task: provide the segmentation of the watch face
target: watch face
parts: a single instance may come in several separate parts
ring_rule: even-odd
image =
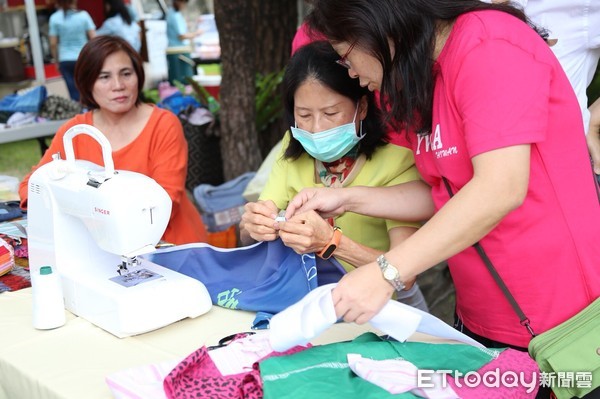
[[[337,247],[335,244],[331,244],[324,252],[322,256],[322,258],[326,259],[332,256],[333,252],[335,251]]]
[[[397,278],[399,274],[396,268],[392,266],[387,266],[383,272],[384,278],[389,281],[391,281]]]

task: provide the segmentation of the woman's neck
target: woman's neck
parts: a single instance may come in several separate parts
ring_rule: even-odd
[[[125,113],[113,113],[100,109],[94,111],[92,124],[102,132],[107,138],[111,144],[113,151],[119,150],[134,140],[141,132],[145,126],[152,112],[152,107],[147,104],[141,104],[138,106],[134,107],[129,111]]]
[[[135,106],[127,112],[123,113],[115,113],[102,109],[98,109],[93,112],[94,118],[94,123],[101,124],[105,126],[117,126],[127,122],[128,121],[136,119],[136,116],[140,110],[140,106]]]
[[[452,30],[453,24],[454,26],[454,21],[449,22],[447,21],[439,21],[437,25],[436,34],[436,39],[433,57],[434,60],[437,60],[443,49],[449,37]]]

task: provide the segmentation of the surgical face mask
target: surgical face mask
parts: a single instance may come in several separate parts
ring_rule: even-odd
[[[360,121],[360,136],[356,132],[355,120],[357,113],[358,105],[352,122],[317,133],[311,133],[305,130],[295,127],[291,127],[291,131],[293,136],[311,156],[323,162],[331,162],[339,159],[347,153],[365,136],[362,132],[362,121]]]

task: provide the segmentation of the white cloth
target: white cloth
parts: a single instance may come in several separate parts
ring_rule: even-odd
[[[28,112],[15,112],[7,119],[6,125],[10,127],[16,127],[35,123],[37,115],[36,113]]]
[[[182,359],[170,361],[122,370],[106,376],[105,380],[115,399],[166,399],[166,395],[164,392],[163,383],[164,379]]]
[[[336,284],[329,284],[317,288],[306,295],[302,300],[273,316],[270,322],[270,339],[272,348],[277,351],[285,351],[296,345],[306,345],[309,341],[323,332],[337,321],[331,293]],[[428,313],[396,301],[390,300],[370,321],[371,325],[399,341],[404,342],[416,331],[443,338],[460,341],[478,347],[484,347],[474,340],[451,327],[441,320]]]
[[[429,388],[422,388],[417,386],[418,376],[418,368],[413,364],[405,360],[390,359],[386,360],[376,360],[364,358],[359,354],[348,354],[347,356],[349,367],[357,376],[378,386],[392,394],[398,394],[411,391],[413,394],[424,398],[433,399],[454,399],[459,397],[452,388],[442,381],[444,377],[442,373],[434,373],[430,382],[433,386]]]
[[[238,374],[252,370],[253,364],[264,358],[268,355],[273,352],[268,338],[268,334],[251,335],[238,339],[223,347],[211,350],[208,353],[216,367],[223,376]]]

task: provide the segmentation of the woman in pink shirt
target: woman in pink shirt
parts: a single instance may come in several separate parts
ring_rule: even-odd
[[[385,254],[385,259],[362,266],[345,276],[332,293],[337,315],[347,321],[366,322],[381,309],[397,286],[408,285],[420,273],[447,258],[456,288],[457,326],[487,345],[526,348],[531,338],[472,245],[479,241],[538,334],[550,329],[576,314],[600,295],[600,207],[585,142],[582,119],[575,94],[556,57],[539,34],[526,23],[524,13],[506,4],[490,4],[469,0],[355,0],[315,0],[307,20],[310,27],[327,36],[351,75],[371,90],[381,90],[388,120],[412,133],[408,135],[421,176],[430,185],[437,212],[419,231]],[[389,188],[312,189],[301,192],[289,205],[286,218],[308,209],[318,209],[325,215],[351,211],[380,217],[404,219],[411,210],[400,186]]]

